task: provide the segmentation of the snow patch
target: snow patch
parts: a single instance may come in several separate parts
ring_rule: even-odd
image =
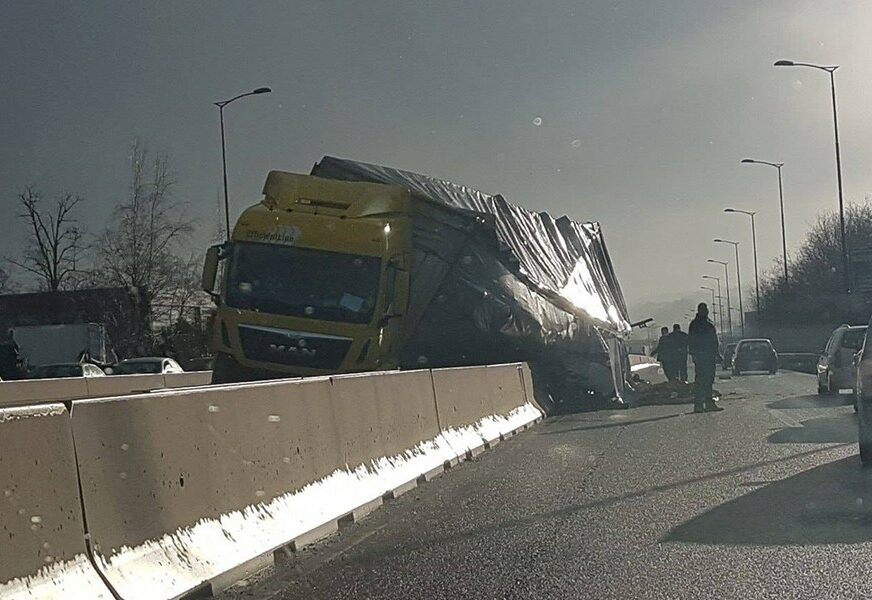
[[[0,408],[0,423],[10,421],[32,418],[37,418],[57,416],[66,414],[66,410],[63,404],[59,403],[54,403],[50,404],[31,405],[27,406]]]
[[[85,598],[97,600],[113,600],[113,597],[85,555],[79,554],[69,561],[59,562],[43,568],[33,575],[14,579],[0,584],[0,600],[56,600],[78,598]]]

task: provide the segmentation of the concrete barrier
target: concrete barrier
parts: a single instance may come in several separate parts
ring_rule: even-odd
[[[522,365],[516,364],[491,365],[485,366],[485,378],[488,384],[491,397],[491,414],[498,415],[504,415],[533,400],[528,399],[525,387]]]
[[[161,374],[132,374],[130,375],[117,375],[102,377],[90,377],[84,378],[87,388],[87,394],[79,398],[90,398],[116,396],[149,392],[154,389],[166,388],[165,376]]]
[[[73,415],[84,503],[89,515],[89,531],[98,564],[123,598],[170,598],[257,556],[265,550],[261,545],[233,544],[230,539],[251,524],[241,510],[269,502],[289,490],[299,489],[333,467],[337,454],[326,446],[338,446],[329,409],[330,380],[322,379],[289,384],[271,383],[234,387],[183,391],[74,402]],[[248,534],[269,540],[269,532],[255,531],[264,521],[256,519]],[[324,446],[317,443],[320,435],[326,439]]]
[[[408,372],[391,372],[162,391],[134,396],[73,401],[72,418],[83,500],[95,562],[113,588],[125,599],[174,597],[202,588],[220,589],[249,571],[267,564],[276,550],[293,550],[336,529],[341,521],[357,519],[380,503],[477,448],[524,427],[542,415],[529,401],[520,364],[503,366]]]
[[[495,412],[490,392],[490,384],[482,375],[482,367],[460,367],[434,370],[432,374],[438,417],[441,429],[460,428],[472,426],[483,416]]]
[[[415,446],[424,440],[435,438],[440,432],[436,412],[432,379],[429,371],[387,372],[356,375],[337,376],[332,378],[332,398],[337,419],[339,441],[344,443],[344,464],[353,465],[363,464],[380,457],[397,455]],[[366,423],[368,427],[361,427],[361,423]]]
[[[212,371],[187,371],[189,372],[168,374],[164,375],[165,385],[168,388],[193,387],[198,386],[209,385],[211,382]]]
[[[20,406],[56,402],[65,402],[83,398],[106,397],[148,392],[160,389],[202,386],[210,384],[211,370],[169,374],[138,374],[101,377],[82,377],[12,381],[0,382],[0,407]]]
[[[41,403],[53,403],[71,399],[87,397],[88,393],[85,377],[73,378],[32,380],[8,381],[0,382],[0,408],[31,405]]]
[[[507,434],[542,417],[543,412],[536,403],[532,391],[532,378],[525,376],[523,365],[515,363],[482,367],[465,367],[433,370],[432,373],[437,410],[440,426],[444,434],[451,432],[451,443],[459,455],[475,455]]]
[[[4,600],[70,598],[113,598],[87,557],[73,443],[69,415],[63,404],[48,404],[37,407],[0,408],[0,597]]]

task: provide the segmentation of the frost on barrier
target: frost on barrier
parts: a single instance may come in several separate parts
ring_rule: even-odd
[[[80,554],[71,560],[44,567],[31,576],[14,579],[4,583],[0,582],[0,600],[46,600],[77,599],[112,600],[113,597],[86,557]]]
[[[67,413],[63,404],[55,403],[50,404],[4,408],[0,409],[0,423],[31,418],[40,418],[63,415]]]
[[[214,519],[203,519],[196,524],[133,547],[124,547],[110,557],[97,555],[98,566],[125,600],[173,597],[248,561],[269,552],[326,523],[336,519],[433,469],[441,466],[447,461],[463,456],[468,450],[532,422],[541,416],[541,412],[529,402],[504,416],[487,416],[473,426],[446,430],[433,439],[425,441],[399,455],[381,458],[355,468],[341,469],[297,491],[279,496],[268,502],[249,506]]]

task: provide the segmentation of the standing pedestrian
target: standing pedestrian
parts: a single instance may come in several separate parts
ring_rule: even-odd
[[[697,308],[697,314],[689,326],[688,347],[693,359],[695,367],[694,398],[695,396],[694,413],[724,410],[718,406],[713,398],[713,385],[716,372],[716,363],[718,356],[718,341],[716,329],[708,317],[709,313],[706,303],[700,303]]]
[[[661,335],[656,346],[651,355],[656,357],[661,364],[668,380],[673,381],[677,376],[676,371],[675,354],[673,351],[673,341],[670,337],[668,327],[661,327]]]
[[[674,354],[676,374],[678,381],[687,382],[688,378],[687,362],[688,360],[688,335],[682,331],[679,324],[674,324],[672,333],[668,334],[671,339],[671,344]]]

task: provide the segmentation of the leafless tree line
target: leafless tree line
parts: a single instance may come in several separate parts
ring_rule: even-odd
[[[35,287],[44,291],[72,290],[87,287],[121,287],[136,292],[140,309],[135,327],[143,332],[157,316],[152,307],[168,304],[189,303],[197,290],[197,273],[200,262],[198,254],[190,249],[190,236],[194,228],[185,203],[174,200],[173,193],[176,183],[166,155],[152,153],[136,139],[131,145],[129,188],[123,199],[117,203],[102,230],[90,235],[79,223],[78,212],[87,203],[80,195],[66,193],[50,201],[34,186],[28,186],[18,194],[19,218],[26,230],[20,253],[6,257],[7,264],[18,269],[36,283]],[[15,292],[21,287],[13,282],[8,271],[0,268],[0,293]]]

